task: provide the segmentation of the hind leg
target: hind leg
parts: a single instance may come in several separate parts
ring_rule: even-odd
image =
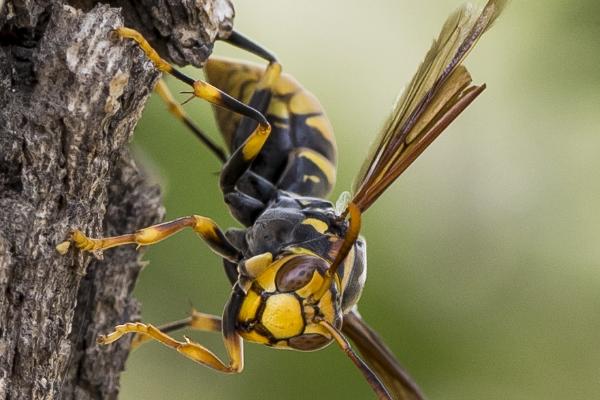
[[[227,158],[226,152],[218,145],[197,126],[186,113],[181,104],[174,99],[165,81],[161,78],[156,85],[154,90],[161,98],[165,102],[170,113],[184,124],[188,129],[192,131],[197,138],[222,162],[226,162]]]
[[[270,125],[262,113],[230,96],[217,88],[202,80],[194,80],[176,69],[161,57],[157,53],[140,33],[132,29],[122,27],[115,30],[116,34],[121,37],[134,40],[160,71],[168,73],[191,87],[193,96],[203,99],[211,103],[247,117],[257,124],[241,147],[234,152],[224,167],[224,171],[228,171],[228,176],[235,181],[251,163],[260,151],[271,131]],[[274,63],[270,73],[265,74],[265,86],[278,76],[280,69],[279,64]]]
[[[109,344],[130,333],[143,335],[164,345],[175,350],[196,362],[200,363],[220,372],[229,373],[238,373],[242,371],[244,365],[243,348],[243,340],[236,330],[236,320],[245,295],[239,286],[235,285],[230,298],[225,307],[222,320],[215,316],[199,313],[195,315],[195,325],[202,326],[203,330],[222,332],[225,349],[229,358],[229,362],[224,362],[208,349],[200,344],[191,341],[187,338],[183,341],[178,341],[159,329],[149,324],[139,323],[128,323],[116,326],[113,332],[99,337],[97,341],[101,344]]]

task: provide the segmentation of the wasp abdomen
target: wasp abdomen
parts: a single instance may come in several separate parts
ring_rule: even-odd
[[[271,88],[271,95],[267,102],[260,107],[273,129],[259,156],[254,160],[251,171],[270,181],[277,188],[293,192],[300,195],[324,197],[331,191],[335,180],[336,146],[332,128],[317,98],[301,86],[294,78],[287,74],[282,74]],[[207,78],[212,83],[240,101],[247,103],[255,92],[257,84],[264,72],[264,67],[242,61],[211,57],[205,67]],[[230,150],[236,150],[247,138],[249,131],[240,132],[238,128],[241,121],[240,116],[227,110],[215,108],[220,129]]]

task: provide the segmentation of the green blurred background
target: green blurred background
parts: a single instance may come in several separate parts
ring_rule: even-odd
[[[431,399],[593,399],[600,394],[600,212],[600,115],[600,3],[596,1],[513,1],[495,27],[485,36],[467,62],[476,82],[486,82],[489,88],[366,214],[363,232],[369,243],[369,278],[359,306],[364,317],[380,333]],[[410,1],[396,0],[349,1],[237,0],[236,28],[277,53],[286,71],[294,75],[321,100],[335,128],[339,150],[339,179],[333,198],[350,187],[352,179],[399,91],[412,75],[446,17],[461,0]],[[157,344],[148,345],[131,354],[122,382],[122,399],[370,399],[374,396],[356,369],[335,345],[316,353],[278,351],[254,344],[246,344],[246,370],[240,375],[225,376],[198,365]],[[168,219],[195,213],[213,217],[222,227],[236,225],[224,206],[217,182],[218,161],[166,113],[162,102],[152,98],[138,127],[134,147],[150,176],[162,185]],[[191,307],[219,315],[230,291],[220,262],[192,232],[185,232],[148,250],[145,256],[151,265],[143,271],[135,293],[143,304],[143,320],[158,324],[184,317]],[[198,100],[185,106],[197,122],[218,139],[210,107]],[[213,334],[190,334],[224,356],[221,338]],[[215,54],[255,59],[220,43]],[[173,83],[176,92],[184,89]]]

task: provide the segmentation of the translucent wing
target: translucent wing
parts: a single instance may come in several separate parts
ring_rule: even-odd
[[[479,86],[471,85],[472,81],[469,73],[461,63],[482,35],[492,24],[506,5],[507,0],[490,0],[483,9],[467,4],[456,11],[449,17],[411,82],[399,98],[392,113],[355,181],[353,202],[364,212],[389,186],[460,113],[485,89],[485,85]]]
[[[342,331],[353,343],[366,363],[383,382],[387,389],[394,399],[403,400],[423,400],[424,397],[420,390],[400,365],[393,354],[376,332],[371,329],[362,319],[356,310],[352,310],[344,316]]]

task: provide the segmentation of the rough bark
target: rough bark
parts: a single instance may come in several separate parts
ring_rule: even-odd
[[[108,399],[117,397],[120,375],[128,354],[129,342],[123,339],[115,345],[103,347],[96,346],[96,337],[121,322],[138,318],[140,305],[130,296],[141,265],[140,254],[131,246],[107,252],[103,261],[72,250],[64,257],[54,249],[75,226],[92,235],[108,235],[130,231],[157,222],[162,215],[158,188],[148,186],[129,154],[127,144],[158,74],[152,65],[132,43],[110,40],[110,29],[125,24],[142,30],[165,57],[180,64],[202,64],[210,52],[214,39],[227,35],[231,28],[233,10],[228,0],[164,1],[111,1],[104,4],[88,1],[8,0],[0,11],[0,399]]]

